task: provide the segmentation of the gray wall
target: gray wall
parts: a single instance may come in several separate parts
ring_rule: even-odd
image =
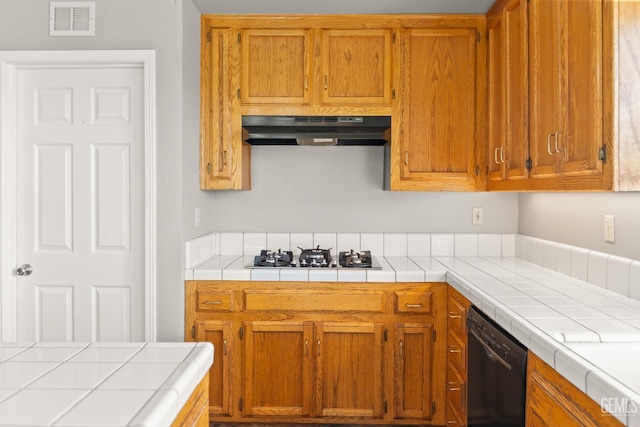
[[[634,259],[640,260],[640,192],[628,193],[542,193],[520,194],[519,199],[519,229],[521,234],[542,238]],[[609,243],[604,241],[604,215],[615,215],[615,243]]]
[[[342,232],[444,232],[517,233],[518,194],[513,193],[388,192],[383,190],[383,147],[335,147],[253,146],[252,151],[252,191],[215,192],[215,227],[217,231]],[[484,207],[484,225],[471,225],[472,207]]]
[[[192,50],[185,53],[186,73],[182,73],[182,0],[96,0],[96,35],[92,37],[49,37],[49,2],[38,0],[0,0],[0,50],[121,49],[155,49],[157,62],[157,230],[157,288],[158,340],[182,340],[184,316],[183,301],[183,249],[184,245],[182,204],[193,206],[199,205],[212,212],[212,195],[197,192],[197,185],[185,182],[193,180],[193,157],[197,155],[197,129],[192,118],[183,128],[183,110],[187,115],[198,109],[194,79],[194,54]],[[185,14],[186,24],[185,38],[193,39],[192,26],[200,27],[192,5]],[[201,234],[185,226],[186,238],[213,231],[209,220],[206,227],[201,227]],[[188,154],[183,163],[183,138],[186,139],[184,149]],[[183,76],[185,80],[185,96],[182,85]],[[183,178],[183,167],[188,170]],[[183,188],[190,188],[185,193],[183,198]],[[184,0],[188,5],[192,0]]]

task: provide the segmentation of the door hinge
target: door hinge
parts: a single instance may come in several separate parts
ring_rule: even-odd
[[[533,159],[529,158],[525,161],[525,166],[527,170],[531,171],[532,169],[532,160]]]
[[[392,89],[392,99],[396,99],[396,90],[394,89]]]
[[[241,93],[239,88],[237,91],[237,99],[239,100],[241,97]]]
[[[606,145],[603,145],[603,146],[599,148],[598,157],[601,162],[606,163]]]
[[[383,339],[386,343],[388,340],[388,331],[386,328],[383,332]]]
[[[242,339],[243,339],[244,332],[243,331],[243,327],[240,327],[239,332],[239,338]]]
[[[431,405],[431,413],[432,415],[436,413],[436,403],[434,400]]]
[[[207,42],[210,43],[211,41],[212,35],[211,37],[211,33],[210,30],[207,34]]]
[[[191,332],[192,338],[194,338],[195,340],[196,334],[196,328],[195,324],[192,328]]]
[[[241,34],[239,33],[238,32],[237,39],[238,44],[242,43],[241,42]]]
[[[479,43],[481,42],[481,36],[480,32],[477,32],[476,38],[476,42]]]
[[[435,342],[436,340],[436,330],[433,330],[432,333],[432,341]]]
[[[395,31],[392,35],[392,43],[395,44],[396,42],[396,35]]]
[[[242,411],[243,409],[243,401],[241,397],[239,400],[239,410]]]
[[[388,410],[387,405],[387,401],[385,401],[387,400],[383,401],[383,409],[384,413],[387,413]]]

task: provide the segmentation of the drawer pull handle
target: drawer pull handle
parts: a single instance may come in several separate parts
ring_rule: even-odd
[[[223,342],[223,354],[226,355],[227,355],[227,339],[224,339]]]
[[[409,308],[422,308],[422,304],[412,304],[406,303],[406,307]]]
[[[460,349],[455,348],[457,347],[450,346],[449,347],[448,351],[451,353],[460,353],[463,351]]]
[[[205,301],[204,304],[207,305],[221,305],[222,303],[222,301]]]
[[[454,312],[448,312],[448,317],[452,319],[460,318],[462,317],[461,315]]]
[[[317,343],[317,355],[320,355],[321,346],[321,342],[318,338]]]
[[[399,344],[400,344],[400,356],[403,360],[404,358],[404,344],[402,340],[401,340]]]
[[[457,384],[449,381],[447,389],[450,391],[460,391],[463,389],[459,386],[460,387],[453,387]]]
[[[309,343],[308,339],[306,340],[305,341],[305,355],[308,356],[309,354]]]

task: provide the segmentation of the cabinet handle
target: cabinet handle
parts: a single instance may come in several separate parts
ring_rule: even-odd
[[[551,136],[555,134],[551,133],[549,133],[547,139],[547,146],[548,150],[547,150],[549,155],[553,155],[554,154],[551,150]]]
[[[227,164],[227,152],[225,149],[223,152],[223,165],[226,166]]]
[[[500,161],[498,159],[498,150],[502,147],[496,147],[494,151],[494,161],[496,164],[500,164]]]
[[[409,155],[408,151],[405,151],[405,157],[404,162],[406,166],[408,166],[409,160]]]
[[[207,305],[221,305],[222,303],[222,301],[205,301],[204,304]]]
[[[500,157],[501,163],[505,163],[504,152],[504,145],[500,147]]]
[[[448,382],[447,385],[447,389],[450,391],[460,391],[463,389],[460,387],[452,387],[457,384],[453,382]]]
[[[318,338],[317,343],[317,355],[320,355],[320,350],[321,342]]]
[[[452,319],[461,318],[462,316],[458,314],[457,314],[454,312],[448,312],[448,317]]]
[[[224,339],[223,342],[223,354],[226,355],[227,355],[227,339]]]
[[[324,89],[327,90],[328,88],[328,77],[326,74],[324,77]]]
[[[419,304],[411,304],[407,303],[405,304],[407,308],[422,308],[422,304],[421,303]]]
[[[450,346],[448,348],[449,353],[460,353],[463,351],[460,349],[456,349],[456,347]]]
[[[305,91],[308,91],[308,76],[305,76],[304,79],[304,83]]]
[[[400,344],[400,357],[403,358],[404,358],[404,344],[402,340],[401,340],[399,344]]]
[[[305,340],[305,356],[308,356],[309,354],[309,341],[307,340]]]
[[[563,133],[562,131],[556,131],[554,134],[555,153],[558,153],[563,151],[565,150],[560,150],[558,147],[558,134]]]

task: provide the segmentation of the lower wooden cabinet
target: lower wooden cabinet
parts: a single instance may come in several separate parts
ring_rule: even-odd
[[[468,425],[467,418],[467,331],[466,322],[467,312],[471,304],[460,292],[449,286],[447,304],[448,333],[447,340],[447,372],[446,376],[447,410],[447,425],[464,426]]]
[[[215,346],[214,363],[210,371],[210,422],[247,422],[274,423],[297,422],[366,424],[441,425],[446,424],[446,342],[447,338],[446,283],[310,283],[187,281],[186,286],[186,340],[211,341]]]
[[[603,413],[601,406],[572,384],[556,371],[533,353],[529,352],[527,362],[527,386],[526,427],[552,427],[556,426],[571,427],[611,427],[624,426],[616,418],[607,413]]]

